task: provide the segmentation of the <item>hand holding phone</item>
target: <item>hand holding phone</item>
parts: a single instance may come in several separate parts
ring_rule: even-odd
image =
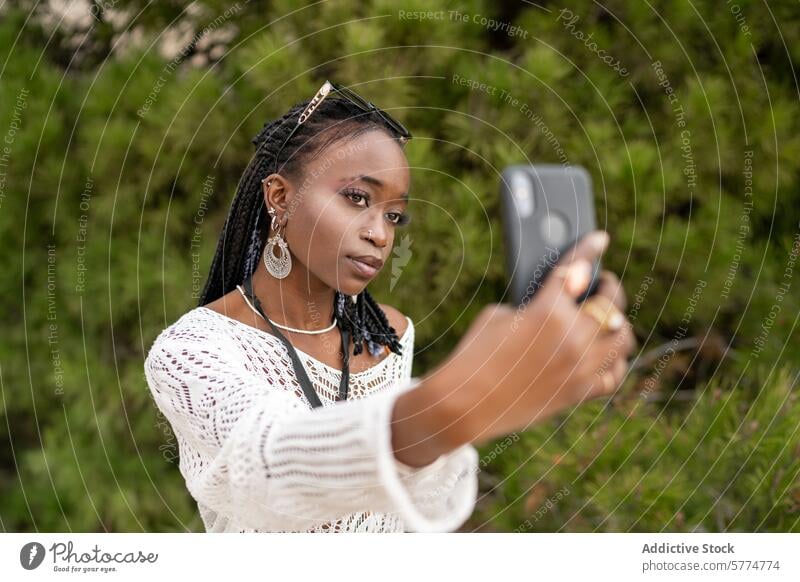
[[[615,274],[599,270],[600,257],[610,241],[607,233],[596,231],[589,175],[581,168],[553,166],[512,166],[503,172],[502,192],[511,296],[516,305],[505,303],[489,304],[483,308],[447,359],[422,379],[421,388],[398,400],[399,418],[422,418],[429,427],[411,431],[413,443],[430,441],[419,434],[435,434],[434,451],[428,450],[429,460],[466,443],[484,444],[502,435],[520,430],[589,399],[612,395],[628,371],[627,357],[637,345],[630,325],[603,327],[604,321],[589,309],[603,303],[625,310],[625,294]],[[594,292],[599,296],[589,304],[577,304]]]
[[[441,454],[468,442],[482,445],[500,436],[525,429],[535,422],[540,422],[587,400],[612,395],[628,371],[627,357],[636,346],[631,326],[625,325],[616,330],[603,330],[599,321],[586,313],[576,300],[590,279],[592,261],[601,255],[608,243],[608,235],[598,230],[584,236],[576,247],[563,254],[557,269],[548,276],[532,301],[521,309],[507,303],[488,304],[479,313],[446,360],[423,377],[419,401],[401,409],[400,418],[432,417],[434,442],[444,447],[435,453]],[[612,274],[603,272],[596,293],[624,310],[624,294]],[[416,433],[415,442],[430,441]]]

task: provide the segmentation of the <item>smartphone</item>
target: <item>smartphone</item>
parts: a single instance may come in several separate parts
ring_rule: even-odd
[[[596,223],[590,174],[581,166],[565,166],[553,164],[508,166],[502,173],[500,185],[507,273],[509,281],[509,300],[518,305],[529,302],[563,254],[585,235],[596,229]],[[578,301],[582,301],[596,292],[601,267],[599,259],[594,262],[591,283]]]

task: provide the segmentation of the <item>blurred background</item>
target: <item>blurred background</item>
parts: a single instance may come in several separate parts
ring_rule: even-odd
[[[797,2],[720,1],[440,2],[371,0],[198,2],[88,1],[0,2],[0,245],[5,255],[0,366],[0,527],[4,531],[202,531],[202,524],[179,472],[177,442],[148,395],[142,362],[156,335],[197,303],[236,184],[252,153],[251,139],[265,122],[312,95],[326,78],[347,85],[399,118],[415,136],[407,150],[412,169],[412,224],[396,238],[393,258],[370,288],[377,300],[395,306],[416,321],[415,375],[421,375],[446,355],[484,304],[503,300],[506,290],[498,193],[499,172],[509,163],[580,163],[593,177],[598,221],[613,237],[603,264],[619,274],[628,295],[628,312],[641,345],[636,364],[613,401],[594,402],[480,449],[481,490],[476,512],[462,531],[800,531],[800,433],[797,254],[800,250],[800,123],[796,61],[800,58],[800,7]]]

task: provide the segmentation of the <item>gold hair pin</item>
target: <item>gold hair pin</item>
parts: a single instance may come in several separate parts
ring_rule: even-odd
[[[326,80],[326,81],[316,94],[312,99],[309,104],[299,117],[298,121],[298,125],[304,123],[329,93],[333,88],[331,83]]]

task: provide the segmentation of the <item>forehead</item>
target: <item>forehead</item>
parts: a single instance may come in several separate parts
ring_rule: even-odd
[[[340,187],[358,181],[360,177],[365,176],[360,182],[384,193],[388,197],[398,198],[408,193],[410,175],[407,158],[395,139],[381,131],[370,131],[355,137],[333,143],[308,165],[306,173],[333,187]]]

